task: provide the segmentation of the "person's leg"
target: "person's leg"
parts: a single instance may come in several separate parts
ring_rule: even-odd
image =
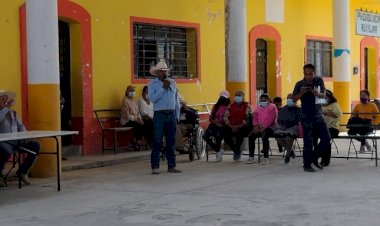
[[[173,113],[167,114],[165,116],[165,124],[164,128],[166,139],[166,155],[168,167],[168,169],[175,168],[176,166],[175,144],[176,126],[176,119],[174,111]]]
[[[158,169],[160,164],[160,156],[161,152],[163,135],[165,114],[159,112],[155,112],[154,114],[153,123],[153,138],[151,156],[151,168],[154,169]]]
[[[319,138],[319,143],[318,143],[314,158],[313,160],[315,165],[319,164],[318,163],[318,158],[321,156],[325,155],[325,154],[331,147],[331,138],[329,130],[327,127],[327,124],[322,120],[320,120],[315,123],[315,127],[317,131]],[[331,150],[330,149],[330,154],[331,152]]]
[[[184,129],[183,128],[184,124],[178,123],[180,124],[177,124],[175,136],[175,149],[179,151],[179,152],[183,152],[184,150],[184,145],[183,138],[184,140],[183,131]]]
[[[293,145],[295,138],[291,136],[288,136],[284,137],[284,143],[286,144],[282,145],[285,147],[286,151],[287,151],[286,156],[290,156],[292,151],[294,151],[293,149]]]
[[[147,144],[152,145],[153,131],[153,121],[150,119],[144,119],[144,135],[147,142]]]
[[[40,145],[38,142],[34,141],[30,141],[20,146],[23,153],[26,153],[27,155],[23,162],[20,166],[19,173],[24,174],[28,174],[36,159],[39,153],[40,149]],[[29,150],[37,154],[34,154],[30,153],[24,150],[22,150],[22,148],[28,149]]]
[[[269,156],[269,137],[274,136],[274,131],[270,128],[268,128],[264,130],[262,136],[263,144],[264,158],[268,158]]]
[[[203,138],[206,142],[215,152],[219,152],[220,148],[220,144],[219,142],[219,148],[216,143],[213,142],[211,138],[212,136],[216,138],[214,139],[217,140],[217,136],[216,129],[217,126],[214,124],[210,124],[208,128],[206,130],[203,136]],[[219,139],[221,143],[221,139],[219,137]]]
[[[321,164],[324,166],[328,166],[330,164],[331,154],[331,141],[329,145],[328,146],[328,147],[324,153],[322,153]],[[334,128],[329,128],[329,130],[331,138],[334,138],[338,136],[339,132],[340,131]]]
[[[248,143],[249,149],[249,157],[250,157],[254,158],[255,146],[256,139],[260,136],[257,134],[253,133],[248,137],[249,145]]]
[[[303,160],[304,168],[309,169],[311,168],[312,158],[312,152],[313,140],[312,136],[313,128],[313,124],[310,122],[302,122],[303,130],[303,141],[304,145],[303,150]]]
[[[13,152],[13,147],[10,145],[3,142],[0,142],[0,175],[1,173],[0,178],[3,170],[6,163],[10,157]]]
[[[242,144],[246,135],[247,135],[247,128],[243,127],[242,127],[235,133],[235,137],[236,141],[235,146],[233,150],[234,150],[234,154],[238,160],[239,158],[240,160],[242,149]]]

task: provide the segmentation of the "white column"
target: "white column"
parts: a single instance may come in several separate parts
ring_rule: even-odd
[[[26,37],[27,41],[28,83],[31,84],[59,84],[59,64],[58,29],[58,21],[57,0],[26,0],[26,30],[27,32]]]
[[[333,34],[334,58],[333,71],[334,81],[343,82],[350,82],[350,23],[349,10],[350,0],[333,0]]]
[[[246,0],[226,0],[227,12],[227,61],[228,75],[227,73],[228,82],[247,82],[247,52],[246,11]]]

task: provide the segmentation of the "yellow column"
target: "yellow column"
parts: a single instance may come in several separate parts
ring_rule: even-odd
[[[351,101],[350,90],[350,82],[341,82],[335,81],[333,85],[334,95],[337,99],[342,112],[350,112],[351,110],[351,104],[350,99]],[[340,120],[341,124],[346,124],[350,115],[345,115],[347,114],[343,115],[342,114],[341,122]],[[341,128],[342,131],[346,130],[346,128]]]
[[[58,38],[58,23],[57,0],[26,0],[27,57],[28,67],[28,96],[29,130],[60,130],[60,112],[59,103],[60,99],[59,82],[59,61]],[[32,175],[39,177],[47,177],[56,175],[56,156],[52,155],[45,155],[41,154],[38,159],[32,170]],[[50,152],[55,151],[55,142],[51,139],[41,139],[41,152]]]

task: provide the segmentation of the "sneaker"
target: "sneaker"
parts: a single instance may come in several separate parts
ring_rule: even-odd
[[[366,140],[365,145],[365,146],[368,152],[371,152],[372,147],[371,146]]]
[[[153,168],[152,170],[152,174],[155,175],[160,174],[160,172],[158,168]]]
[[[235,155],[234,154],[233,159],[235,162],[240,162],[241,158],[241,156],[239,155]]]
[[[181,173],[182,171],[175,168],[176,167],[170,167],[172,168],[168,168],[168,172],[173,173]]]
[[[269,159],[267,158],[263,158],[263,162],[262,160],[261,165],[265,165],[269,164]]]
[[[361,145],[360,148],[359,152],[362,153],[366,152],[365,151],[365,145]]]
[[[254,162],[254,157],[249,157],[247,161],[246,160],[246,164],[253,164]]]
[[[311,167],[304,167],[304,171],[307,172],[316,172],[316,170],[310,166]]]
[[[30,181],[27,174],[19,173],[17,174],[18,176],[21,180],[23,182],[28,185],[30,185]]]
[[[288,164],[290,161],[290,156],[285,156],[284,161],[285,164]]]
[[[217,162],[221,162],[223,158],[224,150],[222,149],[220,149],[220,151],[216,153],[216,160]]]

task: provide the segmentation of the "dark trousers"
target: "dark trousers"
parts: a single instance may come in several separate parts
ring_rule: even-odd
[[[320,153],[321,155],[321,163],[325,165],[329,165],[330,164],[331,154],[331,149],[332,145],[330,141],[330,144],[326,150],[324,152]],[[330,136],[331,138],[335,138],[338,137],[340,131],[334,128],[328,128],[329,130]],[[313,149],[316,149],[318,142],[318,138],[319,136],[316,131],[315,133],[314,131],[313,136],[313,145],[315,148]]]
[[[264,158],[268,158],[269,156],[269,148],[270,150],[269,141],[269,137],[274,136],[274,132],[271,128],[267,128],[262,132],[264,133],[257,133],[259,134],[253,133],[249,136],[249,157],[254,157],[255,147],[255,142],[257,138],[261,138],[263,143],[263,146]]]
[[[123,126],[126,127],[133,127],[133,131],[134,135],[137,140],[141,140],[144,134],[144,125],[141,124],[137,122],[133,121],[129,121]]]
[[[206,142],[215,152],[219,152],[221,147],[221,143],[223,139],[224,135],[223,127],[219,127],[215,124],[211,123],[206,130],[203,136],[203,138]],[[213,137],[215,138],[215,142],[212,141],[211,137]]]
[[[156,111],[155,110],[153,120],[153,139],[151,157],[151,165],[152,169],[155,168],[159,168],[160,162],[160,157],[163,137],[165,133],[166,143],[165,150],[168,168],[176,167],[175,145],[176,125],[176,119],[175,112],[173,111],[169,113]]]
[[[314,120],[302,120],[303,132],[303,143],[304,141],[303,153],[304,167],[311,167],[311,163],[318,161],[318,158],[331,147],[330,145],[331,139],[329,131],[326,124],[322,118],[318,118]],[[314,156],[312,151],[313,149],[313,133],[318,134],[319,142],[315,149]]]
[[[152,145],[153,133],[153,120],[149,118],[143,118],[144,123],[143,127],[144,131],[144,135],[146,140],[149,145]]]
[[[28,152],[21,149],[19,149],[20,154],[21,153],[25,153],[26,157],[20,166],[19,172],[25,174],[27,174],[35,161],[40,150],[40,145],[38,142],[34,141],[29,141],[19,144],[18,147],[24,148],[36,153],[37,154],[33,154]],[[1,142],[0,143],[0,174],[2,171],[6,163],[10,157],[16,150],[15,149],[17,146],[16,147],[16,143],[13,145],[7,143]]]
[[[249,135],[250,129],[247,127],[249,126],[244,126],[242,127],[236,131],[233,132],[231,128],[230,127],[226,127],[225,130],[224,139],[225,141],[230,147],[233,151],[234,153],[234,157],[236,158],[241,156],[241,146],[245,137]]]

